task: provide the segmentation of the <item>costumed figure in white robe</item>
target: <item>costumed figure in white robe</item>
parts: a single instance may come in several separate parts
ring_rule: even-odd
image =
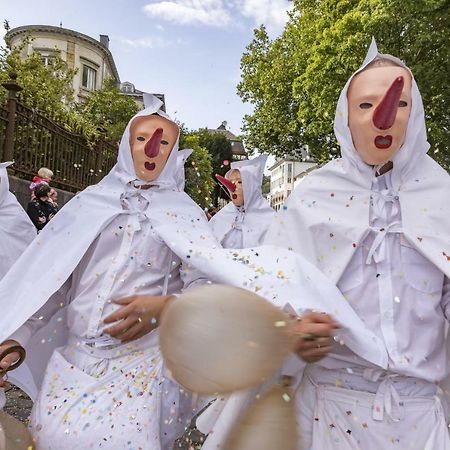
[[[450,449],[450,441],[439,386],[450,374],[446,338],[450,309],[450,176],[427,153],[429,148],[421,96],[411,72],[400,60],[392,56],[379,54],[373,41],[363,65],[348,81],[339,98],[335,121],[335,132],[341,147],[342,157],[309,174],[292,194],[267,235],[267,242],[297,251],[336,284],[353,310],[383,345],[385,352],[383,367],[369,362],[346,346],[334,345],[322,352],[319,348],[311,359],[311,347],[299,350],[309,364],[297,395],[302,444],[300,449],[361,449],[375,450],[391,448],[438,450]],[[320,347],[320,339],[314,336],[309,345]]]
[[[225,174],[225,178],[216,176],[228,190],[232,201],[211,218],[209,223],[213,230],[214,234],[224,248],[247,248],[256,246],[261,244],[264,236],[274,216],[275,212],[263,197],[261,188],[265,164],[267,159],[267,155],[262,155],[253,159],[231,163],[231,169]]]
[[[13,194],[9,190],[9,182],[6,168],[13,163],[0,163],[0,279],[4,276],[16,260],[36,236],[36,230],[33,225],[28,216]]]
[[[342,157],[309,174],[293,193],[267,233],[263,246],[244,250],[214,250],[186,242],[178,235],[170,245],[189,254],[189,261],[214,281],[243,287],[295,313],[303,313],[297,328],[300,337],[296,355],[283,366],[281,373],[298,380],[296,396],[300,437],[299,450],[354,449],[376,450],[394,447],[417,450],[450,450],[444,394],[449,373],[447,336],[450,293],[450,203],[450,180],[448,174],[426,154],[429,148],[420,93],[409,69],[395,57],[379,54],[374,41],[362,66],[348,81],[339,99],[334,129],[342,149]],[[255,392],[239,391],[218,400],[197,419],[198,430],[207,435],[203,450],[220,450],[248,405],[255,402]]]
[[[31,415],[31,426],[37,449],[103,448],[108,449],[168,449],[184,427],[182,410],[186,404],[186,421],[193,415],[190,397],[165,376],[158,343],[157,318],[169,296],[183,287],[179,272],[180,261],[156,230],[176,218],[178,233],[193,242],[206,241],[213,248],[216,244],[202,210],[181,189],[184,185],[183,164],[187,154],[178,155],[179,128],[160,108],[162,103],[154,97],[153,102],[130,121],[121,140],[117,164],[99,184],[88,188],[69,202],[26,250],[0,284],[0,338],[4,348],[15,340],[27,348],[27,361],[39,390]],[[156,300],[144,307],[140,301],[144,294]]]

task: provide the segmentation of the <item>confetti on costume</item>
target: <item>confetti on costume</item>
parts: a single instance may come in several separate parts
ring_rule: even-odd
[[[381,352],[380,362],[374,365],[347,347],[335,345],[331,353],[321,361],[308,367],[298,397],[298,414],[303,441],[302,448],[373,449],[389,448],[394,442],[402,448],[447,450],[450,442],[441,400],[436,397],[436,382],[443,382],[450,372],[447,362],[445,340],[450,298],[450,266],[442,254],[450,251],[450,177],[429,155],[423,106],[418,88],[408,68],[398,58],[379,54],[373,41],[363,65],[349,80],[342,92],[337,106],[335,132],[342,149],[342,157],[311,173],[292,194],[276,223],[268,232],[267,242],[293,249],[314,264],[337,285],[353,309],[375,335]],[[372,155],[383,155],[393,150],[389,160],[368,163],[368,148],[373,148]],[[376,76],[378,81],[369,86],[372,99],[366,99],[362,80]],[[378,63],[362,72],[375,59],[386,59],[388,64]],[[303,199],[316,204],[315,210],[306,208]],[[356,129],[352,125],[355,113],[360,121]],[[403,126],[404,140],[395,144]],[[363,426],[355,426],[353,418],[357,416]],[[349,404],[354,404],[351,416],[346,413]],[[312,422],[313,413],[320,419]],[[384,78],[387,84],[379,88]]]
[[[157,330],[129,343],[122,343],[103,332],[106,327],[102,320],[120,307],[111,301],[131,295],[162,295],[179,291],[183,285],[179,275],[180,260],[167,246],[155,230],[158,224],[164,225],[176,218],[183,235],[191,241],[198,241],[200,233],[211,248],[216,245],[202,210],[181,190],[184,184],[183,164],[188,153],[178,153],[178,127],[160,110],[161,102],[155,99],[153,104],[137,114],[126,128],[120,146],[117,164],[100,183],[85,190],[68,203],[28,248],[0,284],[0,303],[3,311],[0,327],[0,339],[13,338],[27,347],[29,365],[35,377],[30,381],[40,388],[31,416],[32,433],[39,449],[105,448],[150,448],[155,450],[169,448],[193,413],[190,396],[167,378],[159,351]],[[146,173],[159,172],[153,180],[145,179]],[[152,133],[153,124],[164,125],[164,134],[160,127]],[[158,137],[158,143],[151,139],[151,135]]]

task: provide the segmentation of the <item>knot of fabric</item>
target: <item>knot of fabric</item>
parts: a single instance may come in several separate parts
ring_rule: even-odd
[[[379,421],[383,421],[385,412],[394,422],[398,422],[404,419],[404,411],[402,402],[400,396],[395,388],[393,381],[399,375],[395,374],[391,374],[379,369],[365,369],[363,372],[363,376],[366,380],[374,382],[381,381],[376,392],[373,405],[372,414],[373,420]],[[398,414],[394,416],[394,407]]]
[[[369,250],[368,255],[366,260],[366,264],[370,264],[373,258],[376,263],[378,263],[384,260],[386,256],[386,244],[385,239],[388,233],[402,233],[401,221],[396,221],[384,227],[371,227],[371,229],[376,235],[374,240]]]
[[[236,215],[233,223],[232,226],[233,229],[242,230],[242,227],[245,216],[245,212],[243,209],[239,208],[238,211],[237,215]]]
[[[142,191],[135,189],[130,191],[126,191],[121,197],[121,203],[124,210],[127,214],[134,215],[138,217],[139,222],[147,221],[147,216],[143,213],[150,203],[148,198],[142,195]]]
[[[381,219],[387,217],[387,213],[386,209],[388,204],[391,204],[392,208],[390,214],[392,218],[398,213],[399,209],[399,194],[392,189],[387,188],[379,191],[372,191],[371,197],[373,210],[373,217]]]

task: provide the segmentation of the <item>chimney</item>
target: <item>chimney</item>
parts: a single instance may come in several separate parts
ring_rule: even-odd
[[[108,35],[100,35],[100,43],[107,49],[109,49],[109,42],[110,40]]]

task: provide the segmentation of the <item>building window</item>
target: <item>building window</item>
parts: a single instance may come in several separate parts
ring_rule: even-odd
[[[97,71],[91,67],[83,64],[82,81],[82,86],[85,88],[89,90],[95,90],[96,86],[96,83]]]
[[[287,181],[288,183],[292,183],[292,164],[289,163],[288,166],[288,177]]]
[[[54,65],[55,59],[53,55],[43,54],[41,56],[41,60],[45,66],[45,67],[52,66]]]

